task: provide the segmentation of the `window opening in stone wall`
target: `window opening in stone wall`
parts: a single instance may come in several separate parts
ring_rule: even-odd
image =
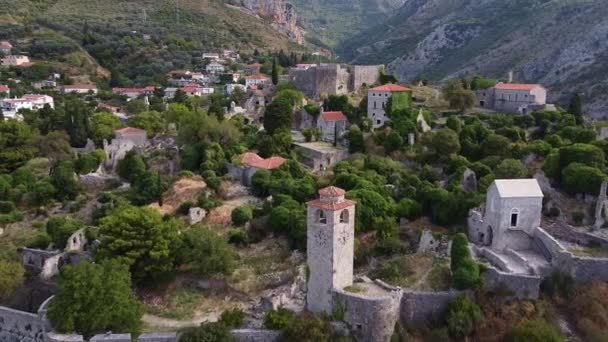
[[[317,212],[317,219],[319,223],[323,223],[323,224],[327,223],[327,219],[324,212],[325,211],[319,210]]]
[[[348,223],[349,221],[349,211],[347,210],[343,210],[340,215],[340,223]]]
[[[513,210],[511,214],[511,227],[517,227],[518,223],[518,212],[517,210]]]

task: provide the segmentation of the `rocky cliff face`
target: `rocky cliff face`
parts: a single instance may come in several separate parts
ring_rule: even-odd
[[[237,0],[232,2],[232,3],[246,9],[254,15],[258,16],[271,24],[276,29],[288,35],[288,37],[299,44],[303,43],[303,36],[301,31],[297,24],[297,15],[295,7],[290,3],[283,0]]]
[[[479,74],[496,78],[503,78],[512,69],[519,82],[539,82],[548,85],[550,100],[565,105],[573,92],[582,91],[586,94],[586,111],[596,119],[605,116],[608,108],[608,83],[605,76],[608,72],[608,11],[605,0],[573,1],[549,0],[408,0],[396,14],[383,23],[348,40],[340,46],[339,53],[352,61],[364,63],[387,63],[390,71],[405,79],[410,79],[423,74],[437,81],[457,77]]]

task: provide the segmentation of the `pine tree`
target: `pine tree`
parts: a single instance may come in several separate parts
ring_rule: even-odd
[[[582,123],[583,119],[582,99],[581,94],[578,92],[573,95],[573,96],[570,101],[568,109],[568,112],[576,117],[577,123]]]
[[[277,62],[276,58],[273,59],[272,70],[272,83],[275,85],[279,84],[278,83],[278,73]]]

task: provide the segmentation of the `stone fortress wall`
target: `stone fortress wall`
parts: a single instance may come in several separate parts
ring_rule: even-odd
[[[309,98],[319,98],[324,95],[335,94],[340,95],[359,90],[363,84],[370,85],[379,82],[379,71],[384,65],[360,65],[322,64],[317,66],[313,66],[307,69],[297,69],[293,68],[289,70],[289,79],[295,84],[297,89],[301,91]]]

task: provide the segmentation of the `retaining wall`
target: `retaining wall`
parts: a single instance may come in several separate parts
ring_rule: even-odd
[[[268,330],[246,329],[237,329],[231,331],[232,336],[239,342],[271,342],[278,341],[281,335],[281,331]]]
[[[454,290],[439,292],[423,292],[408,290],[404,289],[402,294],[400,314],[401,322],[414,327],[424,327],[443,318],[447,310],[448,302],[453,298],[464,295],[471,297],[470,292]]]
[[[482,274],[485,289],[492,292],[500,291],[505,289],[512,293],[512,297],[520,299],[537,299],[539,295],[540,286],[542,279],[538,276],[520,274],[516,274],[503,272],[491,266],[486,266],[487,268]]]
[[[12,342],[16,341],[25,342],[45,342],[45,324],[39,317],[37,314],[30,313],[11,309],[6,307],[0,307],[0,342]]]

